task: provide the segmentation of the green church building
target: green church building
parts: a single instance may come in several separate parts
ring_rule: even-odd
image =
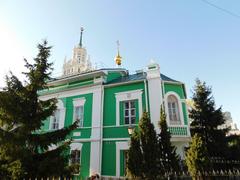
[[[86,50],[82,45],[82,30],[80,42],[73,50],[73,57],[69,60],[65,59],[63,67],[63,75],[48,82],[49,88],[40,92],[40,99],[45,100],[52,98],[58,98],[57,109],[52,117],[46,120],[42,130],[46,131],[50,131],[62,128],[68,126],[78,119],[79,127],[71,133],[72,140],[70,162],[80,163],[80,172],[79,176],[84,178],[96,173],[104,177],[124,177],[125,173],[125,162],[126,152],[129,147],[129,128],[136,127],[143,112],[145,111],[149,112],[151,120],[154,125],[157,132],[159,132],[158,123],[160,119],[160,108],[162,104],[165,107],[169,129],[172,135],[171,141],[177,148],[177,153],[184,159],[184,149],[188,144],[190,135],[187,108],[186,105],[186,93],[184,83],[172,79],[161,73],[159,65],[155,63],[149,64],[145,70],[138,71],[134,74],[130,74],[127,70],[121,67],[121,57],[118,53],[115,59],[118,68],[112,68],[96,69],[92,68],[91,62]]]

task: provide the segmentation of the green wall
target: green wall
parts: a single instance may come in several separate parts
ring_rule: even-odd
[[[182,86],[183,85],[177,84],[172,84],[164,83],[165,94],[170,91],[172,91],[176,93],[180,96],[181,99],[185,99],[184,90]]]
[[[125,85],[121,85],[112,87],[106,87],[104,90],[104,101],[103,120],[103,125],[106,126],[116,125],[116,102],[115,93],[140,89],[143,90],[142,96],[143,110],[143,112],[146,108],[145,97],[145,92],[144,83],[142,82],[138,83],[134,83]],[[138,116],[141,117],[141,115]]]
[[[84,106],[84,118],[83,127],[91,127],[92,109],[93,95],[94,94],[91,93],[87,94],[75,96],[64,98],[63,99],[64,104],[66,109],[65,119],[65,123],[64,125],[65,127],[71,125],[73,122],[73,99],[80,98],[84,97],[86,100]]]
[[[80,173],[80,177],[84,178],[83,179],[87,177],[89,177],[90,161],[90,156],[91,148],[90,144],[91,146],[90,142],[84,142],[86,143],[81,143],[83,144],[81,154],[81,158]]]
[[[102,158],[102,175],[111,176],[115,176],[116,174],[116,145],[115,141],[103,141]]]

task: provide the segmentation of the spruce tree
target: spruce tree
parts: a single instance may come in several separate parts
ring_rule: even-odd
[[[164,111],[162,107],[161,106],[159,126],[160,128],[160,132],[158,136],[159,138],[158,144],[159,150],[159,170],[160,174],[163,174],[167,172],[174,172],[179,171],[180,167],[180,158],[178,154],[176,152],[176,147],[171,144],[171,133],[169,132],[166,120],[166,116]]]
[[[69,146],[70,141],[64,141],[71,131],[77,127],[77,123],[65,128],[50,132],[42,133],[39,131],[44,122],[56,109],[56,99],[51,99],[44,101],[40,100],[38,92],[47,88],[47,82],[50,78],[52,67],[51,69],[52,63],[47,62],[50,55],[51,46],[50,48],[45,40],[43,43],[38,45],[38,53],[32,64],[25,60],[27,70],[24,74],[27,78],[25,82],[23,83],[15,76],[11,73],[6,79],[6,86],[0,93],[0,120],[1,124],[0,129],[0,170],[4,170],[0,172],[0,179],[20,178],[21,177],[44,177],[51,176],[68,175],[71,173],[71,169],[68,165],[68,157],[66,152]],[[50,150],[51,145],[58,145],[55,149]]]
[[[131,179],[142,179],[142,166],[143,160],[142,153],[140,145],[140,141],[138,131],[135,129],[133,134],[131,136],[130,147],[128,152],[127,161],[127,177]]]
[[[190,126],[192,136],[194,136],[197,132],[202,139],[204,144],[206,145],[208,152],[211,157],[220,157],[224,158],[226,156],[227,150],[226,135],[227,129],[220,129],[219,126],[223,124],[225,120],[223,116],[221,107],[217,109],[215,109],[215,104],[211,88],[207,86],[205,82],[202,82],[198,79],[197,78],[196,83],[196,84],[194,88],[194,92],[193,97],[194,107],[190,112],[190,118],[193,120]]]
[[[146,112],[144,112],[141,119],[140,118],[139,127],[140,141],[142,150],[143,164],[142,170],[144,179],[151,179],[149,180],[156,179],[156,178],[158,174],[158,167],[157,163],[158,153],[158,147],[156,131],[155,132],[154,126],[151,122],[149,116],[150,115]]]
[[[196,133],[193,137],[189,148],[186,153],[186,159],[185,159],[187,167],[189,172],[193,178],[195,180],[197,175],[200,175],[206,170],[210,168],[208,167],[210,164],[207,152],[207,150],[202,140],[201,136],[200,136]]]
[[[130,178],[137,179],[144,179],[149,180],[156,179],[158,175],[158,164],[157,166],[158,160],[157,162],[158,156],[158,150],[157,137],[156,132],[153,125],[150,120],[148,112],[144,112],[140,120],[139,125],[138,132],[135,130],[134,134],[131,137],[130,149],[129,149],[127,165],[128,175]]]

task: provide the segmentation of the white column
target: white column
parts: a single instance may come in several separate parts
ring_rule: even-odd
[[[152,64],[148,65],[147,70],[148,91],[149,97],[149,109],[151,121],[154,125],[157,132],[159,132],[158,123],[160,120],[160,108],[163,101],[162,94],[162,90],[160,73],[160,69],[159,65],[154,63],[155,64]]]

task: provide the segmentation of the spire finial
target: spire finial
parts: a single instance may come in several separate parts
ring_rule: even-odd
[[[81,31],[80,38],[79,46],[82,47],[82,36],[84,29],[85,28],[81,27]]]
[[[119,56],[119,50],[120,44],[118,39],[116,42],[117,46],[118,54]]]
[[[119,40],[116,41],[117,45],[117,52],[118,50],[117,55],[115,58],[115,61],[118,66],[121,66],[122,57],[120,56],[119,49],[120,45]]]

